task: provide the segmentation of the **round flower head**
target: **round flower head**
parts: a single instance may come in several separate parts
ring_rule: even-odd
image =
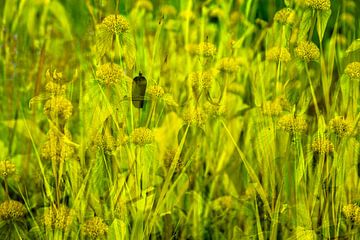
[[[16,168],[15,164],[14,164],[11,162],[7,160],[5,161],[0,161],[0,176],[3,177],[8,177],[14,174],[15,174]]]
[[[96,239],[105,237],[106,234],[108,230],[108,225],[104,223],[102,218],[98,217],[93,217],[85,222],[82,226],[82,232],[84,236],[88,236],[91,239]]]
[[[113,34],[118,34],[128,32],[129,30],[130,25],[128,21],[124,16],[120,15],[112,15],[105,17],[99,27],[104,28]]]
[[[114,151],[118,146],[119,144],[115,137],[113,136],[109,130],[105,130],[105,132],[101,132],[97,134],[94,140],[94,145],[99,148],[104,150],[104,152],[110,153]]]
[[[188,108],[190,109],[185,110],[183,115],[183,119],[185,123],[186,124],[200,126],[204,125],[206,121],[208,116],[200,109]]]
[[[49,119],[54,120],[58,119],[65,120],[69,119],[71,117],[73,109],[72,103],[67,99],[63,96],[55,96],[48,100],[47,100],[44,106],[44,112],[47,116]]]
[[[314,153],[324,154],[328,153],[332,153],[334,150],[334,146],[332,142],[326,138],[322,136],[321,136],[314,139],[311,145],[311,148]]]
[[[212,118],[216,118],[224,116],[226,113],[226,109],[224,105],[220,105],[220,106],[212,104],[208,102],[206,104],[205,102],[204,108],[206,115]]]
[[[135,145],[144,146],[148,144],[150,144],[154,142],[154,136],[152,130],[147,128],[141,127],[134,129],[134,130],[131,136],[132,140],[132,141]]]
[[[106,63],[104,64],[99,66],[99,67],[96,72],[96,77],[99,82],[99,83],[103,84],[107,86],[118,83],[119,81],[124,75],[123,71],[119,65],[111,63]]]
[[[66,86],[64,85],[59,84],[61,83],[57,83],[53,81],[50,81],[46,83],[45,88],[46,91],[51,94],[58,95],[63,95],[65,94]]]
[[[345,69],[345,71],[344,71],[346,75],[350,77],[351,79],[355,79],[360,80],[360,62],[353,62],[349,64],[348,64]]]
[[[263,103],[262,107],[262,111],[264,115],[271,116],[278,116],[282,111],[282,107],[279,101],[267,101]]]
[[[200,91],[204,89],[210,89],[212,83],[216,76],[216,72],[212,70],[207,70],[209,71],[198,72],[194,72],[189,74],[189,80],[194,90],[195,89],[200,90]]]
[[[348,120],[343,117],[338,116],[330,120],[329,125],[331,130],[340,137],[350,136],[352,129],[352,125],[351,121]]]
[[[153,11],[153,5],[151,1],[145,0],[139,0],[141,1],[137,1],[136,4],[136,8],[143,9],[150,12]]]
[[[172,149],[168,149],[165,153],[163,159],[165,168],[168,169],[170,169],[172,163],[176,154],[177,150],[176,148]],[[179,158],[177,164],[175,168],[175,172],[177,173],[181,171],[182,168],[184,163],[183,162],[181,158]]]
[[[204,57],[212,57],[216,55],[217,50],[214,44],[207,42],[203,42],[199,44],[197,50],[197,54]]]
[[[148,93],[151,97],[156,98],[160,98],[165,94],[164,89],[160,86],[156,85],[154,86],[150,86],[147,90]]]
[[[0,219],[3,220],[16,220],[20,219],[24,217],[27,211],[24,205],[21,203],[17,201],[13,200],[9,200],[2,202],[0,205]]]
[[[45,227],[50,229],[65,230],[71,225],[74,219],[74,214],[73,210],[63,205],[62,205],[57,208],[55,207],[51,207],[45,210],[44,215],[44,219],[43,217]]]
[[[329,10],[331,6],[331,4],[330,0],[305,0],[305,6],[309,7],[316,10]]]
[[[266,59],[270,61],[274,61],[287,62],[291,60],[291,56],[289,51],[288,50],[288,49],[281,47],[274,47],[269,49],[268,49],[266,53]]]
[[[239,69],[239,65],[237,59],[235,59],[230,57],[227,57],[220,59],[218,63],[217,62],[217,67],[220,71],[224,72],[233,73],[238,71]]]
[[[355,204],[348,204],[344,206],[343,205],[342,211],[346,219],[347,218],[349,220],[353,221],[357,212],[357,208],[358,210],[359,208],[360,207]]]
[[[295,11],[293,9],[289,8],[283,8],[275,13],[274,20],[275,21],[279,22],[281,24],[288,24],[290,25],[294,23],[295,21]]]
[[[42,158],[46,160],[50,160],[56,162],[61,162],[67,159],[73,155],[74,153],[74,148],[65,142],[64,138],[58,134],[55,130],[52,129],[51,128],[47,134],[47,138],[46,141],[43,145],[41,150],[41,154]],[[71,139],[71,134],[67,131],[66,130],[65,135],[68,139]]]
[[[281,117],[278,122],[278,127],[283,130],[290,133],[294,134],[295,133],[302,133],[306,132],[307,128],[307,124],[305,120],[301,117],[296,117],[292,114],[288,114]]]
[[[306,62],[318,60],[320,57],[320,53],[319,49],[313,42],[303,41],[299,43],[295,50],[296,56],[302,60],[306,61]]]
[[[160,9],[160,13],[166,16],[176,16],[177,12],[176,8],[174,6],[170,5],[163,5]]]

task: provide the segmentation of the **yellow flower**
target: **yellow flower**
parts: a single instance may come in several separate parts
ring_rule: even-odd
[[[107,30],[113,34],[116,34],[125,33],[129,31],[130,25],[128,21],[124,16],[120,15],[110,15],[106,17],[105,17],[102,22],[98,27],[107,29]]]
[[[171,5],[163,5],[160,9],[161,14],[168,16],[175,16],[177,13],[177,11],[175,7]]]
[[[44,219],[43,217],[45,227],[51,229],[66,230],[72,223],[74,219],[75,215],[73,210],[63,205],[62,205],[57,208],[58,207],[50,207],[45,210],[44,215]]]
[[[53,81],[48,81],[50,82],[47,82],[45,86],[45,90],[49,93],[56,95],[63,95],[65,94],[66,86],[64,85],[59,84],[61,83],[57,83]]]
[[[305,0],[305,6],[309,7],[316,10],[329,10],[331,6],[331,4],[330,0]]]
[[[147,128],[141,127],[134,129],[134,130],[131,136],[132,140],[132,141],[135,145],[144,146],[148,144],[150,144],[154,142],[154,136],[152,130]]]
[[[262,111],[264,115],[271,116],[278,116],[282,111],[282,107],[278,100],[277,102],[276,100],[274,101],[267,101],[263,103],[262,107]]]
[[[274,47],[269,49],[268,49],[266,53],[266,59],[270,61],[276,61],[287,62],[291,60],[291,56],[289,51],[288,50],[288,49],[281,47]]]
[[[197,54],[201,56],[208,57],[212,57],[216,55],[217,50],[214,44],[207,42],[203,42],[198,45]]]
[[[312,143],[311,146],[312,151],[316,153],[323,154],[330,153],[334,151],[334,146],[332,142],[323,136],[318,136],[320,137],[315,138]]]
[[[104,223],[102,218],[98,217],[93,217],[85,222],[82,226],[82,232],[84,236],[87,236],[91,238],[92,239],[96,239],[100,238],[105,237],[106,234],[108,230],[108,225]]]
[[[290,133],[294,134],[295,133],[302,133],[306,132],[307,128],[307,124],[305,120],[301,117],[296,117],[292,114],[288,114],[281,117],[278,122],[278,127],[283,130]]]
[[[343,117],[338,116],[330,120],[329,124],[332,131],[340,137],[350,136],[352,129],[352,123],[350,120],[346,119]]]
[[[112,63],[106,63],[104,64],[99,66],[96,72],[96,77],[99,82],[99,83],[103,84],[107,86],[115,84],[119,82],[124,75],[123,71],[119,65]]]
[[[62,120],[66,120],[70,118],[72,114],[73,108],[72,103],[67,99],[63,96],[55,96],[48,100],[47,100],[44,106],[44,112],[47,116],[49,119],[54,120],[60,119]]]
[[[156,98],[160,98],[165,94],[164,90],[161,86],[155,85],[157,86],[150,86],[147,90],[148,94],[152,97]]]
[[[27,212],[27,211],[24,205],[21,203],[17,201],[13,200],[9,200],[2,202],[0,205],[0,219],[3,220],[17,220],[23,218]]]
[[[348,64],[345,69],[345,71],[344,71],[346,75],[348,75],[351,79],[355,79],[359,80],[360,78],[360,62],[353,62],[349,64]]]
[[[194,72],[189,74],[189,80],[194,90],[199,91],[203,90],[204,89],[210,89],[212,83],[216,76],[217,72],[212,70],[206,70],[208,71],[198,72]]]
[[[183,119],[186,125],[187,124],[199,126],[200,126],[204,125],[208,117],[201,109],[189,108],[185,110],[183,114]]]
[[[0,161],[0,176],[4,177],[8,177],[14,174],[16,170],[16,168],[15,164],[7,160],[3,161]]]
[[[294,24],[296,15],[294,10],[290,8],[283,8],[275,13],[274,20],[280,23],[285,25],[286,24],[290,24],[288,25]]]
[[[355,214],[358,212],[356,211],[359,207],[357,205],[353,204],[348,204],[344,206],[343,205],[342,211],[345,217],[350,220],[354,220]]]
[[[237,59],[235,59],[231,57],[226,57],[221,59],[220,59],[218,63],[217,64],[217,68],[221,71],[231,73],[237,72],[239,69],[239,65]]]
[[[320,53],[319,49],[313,42],[303,41],[299,43],[295,50],[296,55],[301,59],[307,62],[312,61],[318,60],[320,57]]]
[[[224,116],[226,113],[226,109],[224,105],[215,105],[208,102],[204,104],[204,110],[207,116],[211,117],[212,118],[216,118]]]

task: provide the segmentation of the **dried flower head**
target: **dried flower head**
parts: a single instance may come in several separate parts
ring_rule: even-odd
[[[106,63],[104,64],[99,66],[96,72],[96,77],[99,82],[99,83],[103,84],[107,86],[118,83],[120,80],[124,75],[123,71],[119,65],[112,63]]]
[[[15,164],[7,160],[3,161],[0,161],[0,176],[3,177],[7,177],[11,176],[15,174],[16,168]]]
[[[72,114],[73,108],[72,103],[68,99],[63,96],[55,96],[48,100],[47,100],[44,106],[44,112],[50,120],[56,120],[58,119],[61,120],[66,120],[70,118]]]
[[[66,87],[66,86],[59,83],[57,83],[53,81],[48,81],[45,86],[45,88],[46,92],[47,92],[54,95],[65,95]]]
[[[27,211],[24,205],[20,202],[13,200],[9,200],[2,202],[0,205],[0,219],[3,220],[17,220],[23,218],[27,212]]]
[[[338,116],[330,120],[329,125],[331,130],[340,137],[342,137],[349,136],[351,133],[353,128],[352,127],[352,122],[349,120],[341,116]]]
[[[157,85],[153,85],[155,86],[150,86],[147,90],[148,93],[151,97],[156,98],[161,98],[165,93],[164,89],[161,86]]]
[[[350,63],[346,66],[345,71],[344,71],[346,75],[350,77],[351,79],[355,79],[360,80],[360,62],[353,62],[351,63]]]
[[[82,226],[82,232],[84,236],[88,236],[91,239],[96,239],[105,237],[107,233],[108,229],[108,225],[104,223],[102,218],[98,217],[93,217],[85,222]]]
[[[288,114],[281,117],[278,122],[278,127],[283,130],[290,133],[294,134],[295,133],[302,133],[306,132],[307,128],[307,123],[305,119],[299,116],[296,117],[292,114]]]
[[[262,107],[262,111],[264,115],[271,116],[278,116],[282,111],[283,110],[281,105],[279,101],[277,100],[273,101],[267,101],[263,103]]]
[[[239,69],[238,59],[237,59],[230,57],[227,57],[220,59],[217,64],[217,67],[220,71],[230,73],[234,73],[238,71]]]
[[[65,140],[66,138],[70,140],[71,140],[71,136],[70,132],[66,130],[64,136],[60,136],[60,135],[56,130],[52,129],[51,128],[47,134],[47,138],[41,149],[41,154],[42,158],[46,160],[50,160],[56,162],[61,162],[73,156],[74,152],[74,147],[68,144]]]
[[[298,45],[295,50],[296,56],[302,60],[306,61],[306,62],[318,60],[320,57],[320,53],[319,49],[313,42],[305,41],[301,41]]]
[[[201,109],[191,108],[189,108],[185,110],[183,114],[183,119],[185,123],[186,124],[200,126],[204,125],[208,117]]]
[[[197,49],[197,53],[199,56],[208,57],[212,57],[216,55],[217,50],[214,44],[207,42],[203,42],[199,44]]]
[[[50,229],[65,230],[71,225],[74,219],[75,215],[73,210],[69,208],[64,205],[60,205],[59,207],[50,207],[45,210],[43,218],[45,227]]]
[[[325,137],[323,136],[317,136],[313,141],[311,145],[311,148],[314,153],[323,154],[332,153],[334,150],[334,146],[332,142]]]
[[[331,6],[331,4],[330,0],[305,0],[305,6],[309,7],[316,10],[329,10]]]
[[[266,53],[266,59],[270,61],[274,61],[287,62],[291,60],[291,56],[290,53],[287,48],[279,47],[275,47],[268,49]]]
[[[106,17],[105,17],[102,22],[98,27],[104,29],[113,34],[116,34],[125,33],[129,31],[130,25],[128,21],[124,16],[120,15],[110,15]]]
[[[132,141],[135,145],[144,146],[148,144],[150,144],[154,142],[154,136],[152,130],[147,128],[141,127],[134,129],[134,130],[131,136],[132,140]]]
[[[288,24],[290,25],[294,24],[296,16],[294,10],[290,8],[283,8],[275,13],[274,20],[280,23],[286,25],[284,24]]]
[[[163,5],[160,9],[160,13],[166,16],[170,16],[172,17],[176,16],[177,12],[176,8],[174,6],[170,5]]]

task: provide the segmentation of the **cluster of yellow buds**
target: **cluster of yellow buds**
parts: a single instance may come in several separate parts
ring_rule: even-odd
[[[283,130],[285,131],[293,134],[298,133],[303,133],[307,131],[307,127],[308,127],[307,123],[305,119],[299,116],[296,117],[292,114],[288,114],[281,117],[278,122],[278,127]]]
[[[294,10],[290,8],[283,8],[275,13],[274,20],[275,21],[285,25],[285,24],[289,24],[290,25],[294,24],[296,19],[296,15]]]
[[[70,132],[66,130],[64,136],[62,136],[54,129],[50,129],[47,134],[47,138],[45,143],[43,145],[41,151],[41,155],[43,159],[49,160],[57,162],[62,162],[70,157],[74,154],[74,147],[67,143],[65,139],[71,140],[71,137]]]
[[[269,49],[268,49],[266,53],[266,59],[270,61],[274,61],[279,62],[277,61],[283,62],[287,62],[291,60],[291,55],[288,49],[283,47],[273,47]]]
[[[3,161],[0,161],[0,176],[4,177],[8,177],[14,174],[15,174],[16,168],[15,164],[7,160]]]
[[[346,75],[350,77],[350,79],[359,80],[360,80],[360,62],[353,62],[351,63],[350,63],[346,66],[345,71],[344,71]]]
[[[330,120],[329,125],[331,130],[340,137],[342,137],[349,136],[353,130],[352,123],[351,121],[341,116],[338,116]]]
[[[18,220],[24,217],[27,212],[27,211],[24,205],[21,203],[17,201],[13,200],[9,200],[2,202],[0,205],[0,219],[3,220]]]
[[[54,121],[59,120],[67,120],[71,117],[73,109],[72,103],[65,96],[59,95],[60,96],[55,96],[46,101],[45,105],[44,106],[44,112],[48,118]]]
[[[185,124],[200,126],[204,125],[208,117],[201,109],[197,108],[189,108],[185,110],[183,114],[183,119]]]
[[[265,101],[262,106],[262,111],[264,115],[271,116],[277,116],[281,113],[283,109],[281,104],[280,104],[279,100],[276,100],[272,101]]]
[[[320,52],[318,47],[312,42],[305,41],[301,41],[296,48],[295,51],[296,56],[302,60],[306,62],[319,60],[318,59],[320,58]]]
[[[107,86],[112,85],[117,83],[124,77],[124,73],[122,69],[118,64],[112,63],[106,63],[104,64],[99,66],[96,72],[96,78],[98,81],[98,82]]]
[[[101,28],[106,30],[112,34],[116,34],[125,33],[129,31],[130,25],[128,21],[124,16],[120,15],[109,15],[103,19],[102,23],[98,25],[98,28]]]
[[[147,128],[141,127],[133,130],[131,137],[133,144],[140,146],[144,146],[148,144],[150,144],[154,142],[154,136],[152,130]]]
[[[356,225],[360,225],[360,207],[356,204],[354,204],[350,203],[352,204],[348,204],[344,206],[343,205],[342,211],[346,219],[347,219],[354,222]]]
[[[45,210],[43,218],[45,227],[51,229],[55,229],[64,231],[69,228],[73,221],[75,217],[75,215],[74,210],[73,210],[69,208],[64,205],[60,205],[59,207],[50,207]]]
[[[305,6],[306,6],[313,9],[318,10],[329,10],[331,6],[331,4],[330,0],[305,0]]]
[[[230,73],[236,73],[239,69],[239,65],[237,59],[230,57],[226,57],[221,59],[220,59],[217,64],[217,67],[220,71]]]
[[[197,47],[197,52],[196,50],[197,55],[205,57],[214,57],[216,55],[217,51],[217,49],[215,45],[211,43],[207,42],[201,42]]]
[[[334,151],[334,146],[332,142],[324,136],[317,136],[313,141],[311,145],[311,148],[314,153],[322,154],[326,154],[331,153]]]
[[[155,86],[151,86],[147,88],[147,92],[151,97],[156,98],[161,98],[165,93],[164,89],[161,86],[157,85],[153,85]]]

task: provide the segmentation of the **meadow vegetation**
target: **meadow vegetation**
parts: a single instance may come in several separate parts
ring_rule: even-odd
[[[1,0],[0,8],[0,239],[310,239],[360,239],[360,159],[359,152],[360,130],[360,2],[356,0],[209,0],[205,1],[185,0]]]

